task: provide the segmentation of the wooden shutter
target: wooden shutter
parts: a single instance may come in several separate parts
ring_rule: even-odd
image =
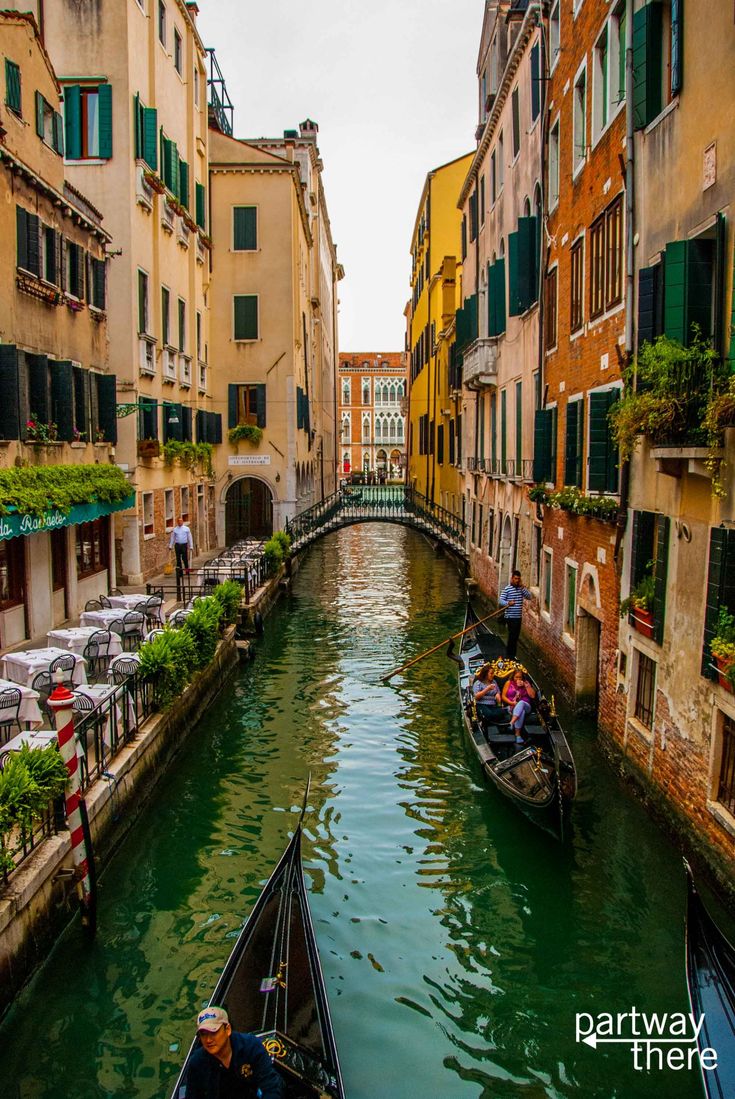
[[[670,84],[672,97],[680,93],[683,83],[683,49],[684,45],[683,32],[683,0],[671,0],[670,10],[671,32],[671,46],[670,50],[671,68]]]
[[[204,426],[205,418],[205,414],[204,410],[198,409],[196,412],[196,441],[201,442],[205,441],[206,430]]]
[[[2,397],[0,404],[0,438],[7,439],[18,439],[20,435],[20,411],[18,385],[18,353],[15,345],[0,344],[0,390]]]
[[[693,325],[697,325],[705,339],[713,337],[713,273],[715,265],[715,240],[698,237],[687,241],[688,256],[686,273],[687,277],[686,298],[686,344],[691,341]]]
[[[90,297],[96,307],[102,310],[106,309],[106,264],[104,260],[99,260],[92,258],[92,265],[93,285],[91,289]]]
[[[40,278],[40,252],[39,229],[39,218],[35,215],[27,213],[26,218],[27,244],[27,270]]]
[[[468,330],[468,334],[470,342],[475,341],[478,337],[478,300],[477,295],[473,295],[465,301],[465,309],[467,310]],[[429,356],[429,341],[427,332],[426,347],[426,361],[428,364]]]
[[[211,441],[215,444],[222,444],[222,417],[220,413],[211,413],[214,437]]]
[[[661,263],[650,267],[640,269],[638,277],[638,348],[640,349],[644,342],[652,342],[660,333],[657,329],[657,311],[658,291],[663,271]]]
[[[507,458],[507,397],[506,390],[501,390],[501,397],[500,421],[501,451],[501,462],[502,468],[500,472],[504,475],[506,474],[505,466]]]
[[[228,384],[228,428],[232,428],[238,425],[238,386],[234,384]]]
[[[266,427],[266,384],[260,384],[256,386],[256,399],[257,421],[257,426],[264,428]]]
[[[566,413],[565,454],[565,464],[564,485],[581,487],[581,451],[580,441],[582,425],[583,400],[576,400],[567,402]]]
[[[88,370],[74,365],[73,370],[74,410],[74,425],[79,432],[86,435],[89,431],[89,407]]]
[[[182,404],[181,409],[181,420],[182,424],[181,428],[182,436],[182,441],[187,442],[192,442],[192,411],[191,407]]]
[[[206,195],[205,186],[198,182],[195,185],[196,221],[197,225],[202,228],[206,228]]]
[[[138,93],[133,96],[134,147],[134,154],[136,159],[143,159],[143,154],[144,143],[143,134],[143,113],[144,109]]]
[[[158,138],[157,111],[155,108],[144,108],[142,110],[142,157],[152,170],[156,171],[158,167]]]
[[[665,335],[686,345],[687,331],[687,266],[688,252],[687,241],[667,242],[664,259],[664,329]]]
[[[67,85],[64,89],[65,146],[67,159],[80,159],[82,155],[81,110],[81,88],[77,85]]]
[[[187,161],[179,160],[179,200],[184,207],[189,209],[189,167]]]
[[[158,408],[158,403],[156,399],[148,398],[139,398],[139,439],[145,440],[150,439],[159,440]]]
[[[179,198],[180,179],[179,175],[180,159],[177,144],[173,141],[169,141],[170,153],[170,176],[171,180],[169,188],[177,199]]]
[[[437,461],[441,466],[444,462],[444,425],[440,424],[437,428]]]
[[[516,477],[521,476],[522,470],[522,382],[518,381],[515,386],[515,410],[516,414],[515,433],[515,449],[516,469],[515,473]]]
[[[519,315],[523,312],[520,285],[520,240],[518,231],[508,234],[509,283],[508,304],[508,315],[513,316]]]
[[[14,111],[17,115],[22,115],[21,82],[20,67],[16,64],[6,57],[5,62],[6,92],[6,103],[10,109]]]
[[[17,266],[28,271],[27,218],[27,211],[22,207],[17,204],[16,209],[17,258]]]
[[[588,454],[588,486],[590,491],[607,492],[616,492],[618,482],[617,467],[617,451],[612,440],[608,412],[618,397],[618,389],[590,394],[590,428]]]
[[[634,125],[637,130],[645,128],[661,111],[662,15],[662,6],[659,0],[650,0],[647,4],[634,13],[633,20],[633,101]]]
[[[670,520],[668,516],[657,514],[655,518],[655,528],[654,587],[654,599],[653,603],[654,625],[654,639],[658,644],[662,644],[664,631],[668,562]]]
[[[234,207],[234,250],[257,250],[257,211],[255,207]]]
[[[51,364],[51,390],[53,418],[57,425],[59,439],[65,441],[73,440],[74,414],[74,402],[73,369],[71,361],[63,360]]]
[[[96,374],[98,416],[97,425],[103,432],[105,441],[116,445],[117,441],[116,394],[116,375]]]
[[[538,41],[532,46],[530,64],[531,94],[531,115],[532,121],[536,119],[540,112],[540,46]]]
[[[52,132],[53,138],[53,148],[60,156],[64,156],[64,122],[61,114],[57,112],[53,112]]]
[[[44,136],[44,110],[45,102],[44,98],[40,92],[36,90],[35,95],[35,108],[36,130],[38,136],[43,140]]]
[[[475,189],[469,197],[469,239],[471,243],[476,239],[477,233],[478,216],[477,193]]]
[[[551,480],[551,443],[552,409],[539,409],[535,411],[534,428],[534,445],[533,478],[536,483],[545,483]],[[491,404],[491,416],[494,408]]]
[[[182,404],[174,402],[164,402],[163,411],[163,428],[164,442],[171,440],[179,441],[183,441],[183,427]],[[174,423],[169,422],[171,417],[179,422]]]
[[[234,340],[249,340],[258,338],[258,301],[256,295],[237,295],[234,299]]]
[[[719,527],[711,529],[710,538],[708,578],[706,592],[704,634],[702,654],[701,673],[711,679],[717,679],[717,673],[710,649],[710,643],[716,633],[720,607],[724,607],[730,613],[735,613],[735,529]]]
[[[495,273],[493,285],[494,297],[494,321],[495,335],[502,335],[506,329],[506,300],[505,259],[502,257],[495,261],[494,268]]]
[[[303,427],[303,392],[300,386],[296,386],[296,425],[298,431]]]
[[[25,358],[28,375],[28,390],[29,410],[43,423],[47,423],[52,420],[49,368],[48,356],[33,354],[26,352]]]
[[[110,84],[101,84],[98,88],[98,112],[99,134],[99,158],[110,159],[113,153],[113,128],[112,105],[112,89]]]

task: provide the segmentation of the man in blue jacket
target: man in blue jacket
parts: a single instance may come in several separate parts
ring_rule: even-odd
[[[185,1089],[179,1093],[187,1099],[270,1099],[283,1099],[283,1085],[262,1042],[254,1034],[233,1032],[227,1013],[223,1008],[210,1006],[204,1009],[197,1017],[197,1032],[201,1045],[193,1053],[187,1071]]]

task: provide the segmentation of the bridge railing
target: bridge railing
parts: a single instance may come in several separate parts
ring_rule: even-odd
[[[401,485],[384,486],[346,486],[323,501],[287,520],[286,528],[294,544],[310,538],[331,525],[337,525],[342,521],[365,519],[393,521],[407,521],[411,524],[428,528],[458,549],[464,549],[466,524],[460,517],[432,502],[409,486]]]

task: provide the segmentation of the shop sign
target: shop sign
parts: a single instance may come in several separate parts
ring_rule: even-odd
[[[243,455],[229,456],[228,463],[231,466],[246,466],[271,465],[271,456],[267,454],[265,455]]]
[[[40,515],[11,513],[0,517],[0,541],[20,536],[26,536],[57,529],[67,526],[89,522],[115,511],[124,510],[134,506],[135,498],[134,494],[124,500],[116,503],[96,502],[73,506],[67,514],[55,509]]]

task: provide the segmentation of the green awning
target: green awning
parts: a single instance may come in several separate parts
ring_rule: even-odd
[[[12,513],[0,517],[0,541],[19,536],[25,536],[52,530],[71,525],[86,523],[114,512],[131,508],[135,503],[135,493],[123,500],[116,502],[93,502],[73,506],[67,514],[55,509],[41,515]]]

